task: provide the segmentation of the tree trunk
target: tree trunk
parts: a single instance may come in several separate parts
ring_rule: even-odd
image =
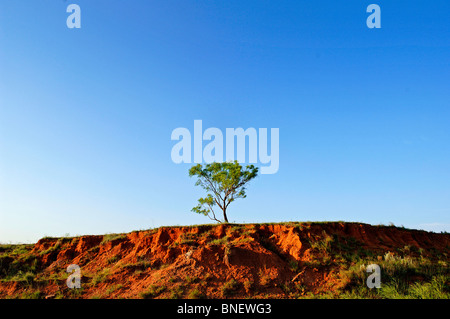
[[[226,209],[224,207],[223,211],[224,219],[225,223],[228,223],[228,221],[226,213]]]

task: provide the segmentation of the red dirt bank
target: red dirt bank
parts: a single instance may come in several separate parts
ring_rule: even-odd
[[[374,262],[389,251],[395,254],[407,248],[409,252],[432,258],[438,253],[448,262],[450,242],[450,234],[440,234],[388,226],[375,226],[357,223],[329,222],[325,223],[300,223],[227,225],[208,225],[177,227],[166,227],[145,231],[137,231],[126,234],[75,237],[71,238],[42,238],[28,252],[13,257],[21,262],[34,261],[36,269],[32,283],[16,280],[0,280],[0,298],[17,297],[27,292],[39,291],[39,297],[90,298],[191,298],[204,297],[208,298],[245,297],[283,298],[292,297],[293,286],[302,288],[306,292],[318,293],[340,289],[344,283],[339,278],[340,266],[335,253],[352,253],[363,254]],[[71,263],[81,266],[82,280],[82,289],[75,292],[66,287],[66,269]],[[14,261],[4,257],[4,263]],[[0,250],[0,258],[7,253]]]

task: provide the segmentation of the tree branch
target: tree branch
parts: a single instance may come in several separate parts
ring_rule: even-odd
[[[210,208],[210,212],[213,214],[213,218],[210,217],[208,212],[207,216],[212,220],[214,220],[220,222],[218,223],[222,223],[221,221],[216,218],[214,211],[212,208],[212,206],[208,204],[209,208]]]
[[[218,192],[213,184],[213,183],[209,178],[205,178],[206,181],[208,181],[211,187],[213,192],[218,196],[220,200],[223,200],[220,194],[220,192]]]

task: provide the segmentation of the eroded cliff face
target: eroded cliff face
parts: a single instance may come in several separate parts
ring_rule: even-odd
[[[376,262],[382,260],[386,254],[429,258],[431,262],[448,263],[450,235],[393,227],[341,222],[313,223],[300,223],[293,222],[276,224],[228,224],[173,227],[163,227],[152,230],[101,236],[85,236],[70,238],[43,238],[34,245],[3,245],[0,249],[0,298],[36,296],[43,298],[194,298],[202,297],[211,298],[296,298],[306,293],[317,294],[341,290],[348,282],[348,278],[342,278],[342,271],[352,265],[356,259]],[[70,264],[77,264],[81,270],[81,289],[73,290],[67,288],[66,281],[67,276],[66,269]]]

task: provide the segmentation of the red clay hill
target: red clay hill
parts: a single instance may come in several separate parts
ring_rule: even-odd
[[[227,224],[169,227],[119,234],[56,238],[43,238],[33,245],[0,245],[0,298],[296,298],[304,296],[338,295],[354,283],[354,277],[348,275],[348,270],[372,263],[385,263],[388,258],[400,261],[427,260],[430,265],[447,265],[449,261],[450,234],[421,231],[389,226],[374,226],[366,224],[341,222],[291,222],[275,224]],[[67,289],[66,280],[69,274],[65,271],[70,264],[78,264],[81,270],[81,289]],[[425,280],[417,274],[415,280]]]

